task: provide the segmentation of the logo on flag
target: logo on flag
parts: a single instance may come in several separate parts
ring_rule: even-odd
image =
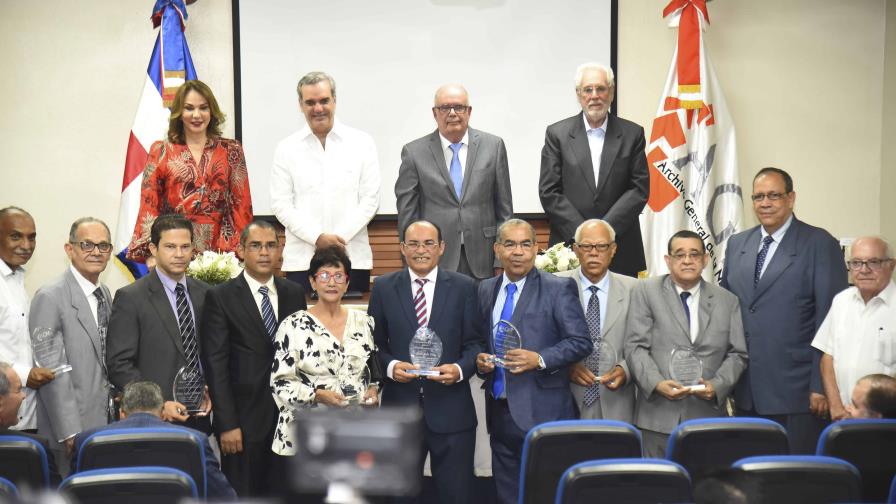
[[[143,171],[152,142],[165,138],[167,132],[170,113],[168,109],[179,86],[187,80],[196,79],[196,74],[183,31],[187,17],[186,9],[183,0],[156,0],[151,18],[155,27],[160,28],[147,70],[147,75],[128,142],[115,242],[116,258],[135,280],[147,273],[146,265],[126,259],[127,249],[134,231],[140,204],[140,193]]]
[[[703,273],[720,281],[727,239],[742,228],[742,192],[739,182],[736,154],[735,129],[713,68],[706,53],[702,35],[709,20],[705,0],[672,0],[664,10],[663,16],[668,19],[670,27],[679,27],[678,41],[657,113],[653,123],[647,154],[650,176],[650,191],[642,227],[649,276],[668,273],[664,258],[669,237],[679,230],[690,229],[701,236],[709,254],[712,271]]]

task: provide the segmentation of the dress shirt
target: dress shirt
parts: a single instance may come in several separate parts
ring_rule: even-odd
[[[520,281],[512,282],[507,276],[505,272],[502,276],[502,281],[492,312],[492,318],[490,332],[494,338],[494,327],[500,320],[501,313],[507,296],[507,285],[511,283],[516,283],[517,289],[514,295],[513,304],[514,310],[518,303],[526,281],[526,276],[519,280]]]
[[[283,253],[283,271],[307,271],[315,249],[315,243],[320,234],[333,233],[347,241],[347,252],[355,269],[371,269],[373,265],[372,252],[369,244],[367,225],[376,213],[379,202],[380,176],[376,147],[372,138],[368,134],[336,122],[326,138],[326,150],[308,126],[279,142],[275,151],[270,184],[271,204],[273,213],[286,228],[286,244]]]
[[[94,293],[100,287],[99,283],[94,284],[82,276],[74,267],[70,265],[70,269],[79,287],[80,287],[86,298],[95,322],[97,322],[97,326],[99,326],[97,311],[98,311],[98,301]]]
[[[785,235],[793,220],[793,215],[791,215],[785,223],[777,230],[771,234],[773,240],[770,244],[760,273],[760,279],[770,263],[775,252],[779,244]],[[757,251],[761,251],[764,238],[769,235],[763,226],[759,226],[761,234],[759,244]]]
[[[13,270],[0,258],[0,359],[10,364],[18,375],[24,387],[33,364],[32,346],[28,327],[29,301],[24,283],[25,269],[20,267]],[[19,422],[11,429],[18,430],[36,428],[36,417],[35,413],[36,391],[29,388],[24,388],[25,398],[18,412]]]
[[[679,304],[680,302],[680,294],[686,291],[691,293],[690,297],[687,300],[690,316],[689,336],[692,343],[694,343],[699,333],[699,309],[700,283],[690,289],[684,289],[673,282],[676,292],[679,297]]]
[[[244,277],[249,287],[256,305],[263,320],[265,318],[261,308],[262,298],[263,298],[258,289],[263,285],[268,287],[268,295],[275,318],[276,323],[276,315],[278,313],[278,297],[273,276],[265,283],[263,284],[254,279],[248,274],[244,272]]]
[[[172,279],[166,275],[158,268],[154,268],[158,275],[163,286],[176,320],[178,312],[177,308],[176,293],[175,289],[178,283],[184,286],[184,290],[187,302],[193,318],[194,324],[198,323],[196,322],[195,312],[189,292],[185,276],[178,281]]]
[[[588,121],[587,115],[583,113],[583,118],[593,167],[595,186],[599,183],[600,162],[606,134],[607,125],[607,121],[606,117],[601,125],[597,128],[592,128]]]
[[[592,295],[590,288],[593,285],[598,288],[597,294],[600,308],[600,319],[602,327],[606,320],[606,314],[608,299],[608,291],[610,284],[609,276],[609,271],[605,272],[603,278],[595,284],[590,281],[580,270],[579,277],[581,289],[580,294],[580,301],[583,307],[583,311],[587,314],[588,308],[588,304]]]
[[[850,404],[852,390],[859,379],[867,374],[880,373],[891,375],[896,371],[896,284],[891,280],[887,287],[876,296],[865,303],[857,287],[851,287],[836,295],[825,319],[819,328],[811,346],[833,357],[835,378],[843,405]]]
[[[462,144],[458,154],[458,158],[460,162],[462,175],[466,176],[466,163],[469,141],[468,136],[468,132],[465,132],[460,142]],[[453,158],[453,152],[450,146],[453,144],[440,133],[439,135],[445,160],[446,171],[450,171],[450,165]]]

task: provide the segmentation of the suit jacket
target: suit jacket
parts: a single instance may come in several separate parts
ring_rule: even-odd
[[[207,293],[200,334],[202,362],[213,406],[216,433],[220,433],[240,427],[245,441],[262,441],[269,439],[276,425],[277,411],[270,389],[270,377],[274,354],[273,342],[267,331],[244,273],[223,284],[211,288]],[[307,308],[303,289],[299,284],[275,277],[274,281],[277,292],[278,309],[277,318],[278,323],[291,314]]]
[[[6,428],[0,428],[0,436],[23,436],[34,440],[41,444],[47,456],[50,489],[56,489],[61,482],[60,474],[55,459],[53,452],[52,452],[47,438],[43,436]],[[14,481],[13,483],[18,483]]]
[[[611,115],[607,116],[607,129],[600,162],[599,180],[595,181],[593,166],[582,112],[547,127],[542,156],[539,186],[540,200],[550,222],[550,244],[572,239],[577,226],[587,219],[598,218],[608,221],[615,230],[618,249],[610,270],[632,276],[646,268],[639,218],[648,198],[649,178],[645,153],[645,140],[643,128],[632,122]]]
[[[609,272],[609,283],[608,296],[605,319],[601,321],[601,330],[602,340],[611,344],[617,353],[618,365],[622,367],[626,375],[626,383],[621,389],[611,390],[604,385],[600,385],[600,407],[603,418],[633,423],[635,400],[635,387],[633,377],[624,356],[624,347],[626,332],[626,319],[630,303],[630,292],[639,281],[629,277]],[[571,382],[571,389],[580,413],[584,408],[583,400],[586,388]],[[576,282],[579,295],[583,294],[580,276],[581,267],[575,269],[557,273],[556,276],[573,278]],[[610,370],[599,370],[602,374]]]
[[[102,345],[96,321],[86,297],[70,268],[60,278],[38,290],[32,301],[29,316],[29,326],[33,332],[36,327],[49,328],[61,334],[64,344],[67,361],[72,367],[71,371],[58,375],[54,380],[38,389],[38,430],[54,444],[88,428],[104,425],[108,422],[107,412],[110,387],[102,354]],[[107,308],[112,306],[111,296],[107,287],[101,285]]]
[[[442,355],[439,364],[454,363],[460,366],[464,379],[449,386],[428,380],[401,383],[385,378],[382,400],[383,407],[419,404],[421,383],[423,390],[423,414],[427,425],[433,432],[452,433],[474,428],[478,424],[468,381],[476,372],[475,364],[476,356],[484,350],[485,325],[479,314],[474,281],[466,276],[438,268],[430,315],[427,326],[436,332],[443,345]],[[375,321],[374,338],[384,370],[392,360],[410,362],[409,345],[418,327],[409,272],[406,268],[378,278],[373,286],[368,311]]]
[[[739,304],[736,297],[718,286],[701,280],[698,321],[699,331],[695,341],[691,343],[689,324],[679,296],[669,275],[642,280],[633,290],[627,320],[626,357],[639,388],[635,423],[638,427],[661,433],[670,433],[682,421],[705,417],[727,416],[725,401],[747,364],[747,355]],[[676,401],[666,399],[654,390],[660,381],[671,379],[669,364],[672,351],[678,347],[691,348],[703,363],[703,379],[712,384],[716,394],[715,401],[708,401],[692,396]]]
[[[166,401],[173,399],[173,383],[175,375],[186,363],[181,334],[176,315],[170,304],[157,272],[153,271],[133,283],[118,290],[115,295],[108,329],[106,362],[110,381],[122,391],[125,385],[133,381],[148,380],[158,384]],[[202,282],[186,277],[187,289],[193,308],[198,340],[202,317],[205,296],[209,286]]]
[[[124,419],[111,424],[84,431],[75,437],[72,461],[72,474],[76,473],[77,456],[85,440],[97,432],[106,432],[130,428],[169,428],[185,430],[197,434],[202,441],[206,462],[205,467],[206,471],[207,491],[208,498],[235,498],[236,494],[221,471],[219,462],[210,445],[207,435],[194,429],[172,424],[164,421],[157,416],[149,413],[137,412]]]
[[[794,216],[790,226],[777,248],[757,286],[752,283],[761,237],[759,226],[732,236],[728,242],[721,285],[737,295],[740,301],[746,340],[751,361],[750,369],[745,372],[735,390],[737,407],[765,415],[809,413],[809,391],[824,394],[820,373],[821,352],[810,346],[813,338],[828,312],[834,296],[848,286],[844,259],[837,240],[826,231],[800,221]]]
[[[494,267],[499,265],[494,256],[492,245],[495,240],[497,226],[512,217],[512,194],[506,150],[502,138],[470,128],[468,132],[469,141],[460,200],[456,195],[446,163],[438,130],[402,147],[401,164],[395,186],[399,232],[402,239],[405,228],[414,220],[425,219],[440,227],[446,247],[439,266],[451,271],[457,271],[460,258],[461,234],[471,270],[480,279],[494,276]]]
[[[568,366],[585,358],[593,349],[583,311],[577,296],[575,282],[567,278],[560,278],[533,268],[526,276],[526,281],[514,308],[511,323],[520,331],[522,347],[540,354],[546,366],[544,370],[535,370],[516,375],[508,372],[504,374],[507,399],[512,418],[520,429],[527,431],[537,424],[549,421],[576,418],[575,406],[569,386]],[[488,322],[488,352],[495,353],[491,329],[496,321],[492,319],[492,314],[504,276],[500,275],[479,283],[479,301],[481,317]],[[490,399],[494,376],[494,372],[486,374],[486,397]]]

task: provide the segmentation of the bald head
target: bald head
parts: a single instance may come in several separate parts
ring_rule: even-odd
[[[851,245],[849,266],[853,281],[863,299],[866,303],[880,293],[889,285],[896,263],[893,259],[892,252],[887,242],[881,238],[876,236],[860,237]]]
[[[0,210],[0,260],[4,261],[12,270],[25,265],[30,259],[36,246],[36,232],[34,220],[30,214],[21,208],[10,206]]]

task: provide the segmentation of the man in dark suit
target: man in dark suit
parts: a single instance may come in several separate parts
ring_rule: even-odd
[[[198,329],[208,284],[186,277],[185,273],[193,255],[193,227],[191,221],[180,215],[161,215],[152,223],[149,249],[156,262],[154,270],[132,284],[118,290],[114,298],[107,339],[106,359],[110,382],[119,389],[134,381],[149,380],[160,385],[165,399],[162,420],[179,422],[207,433],[211,432],[208,414],[211,410],[211,402],[206,395],[199,413],[190,416],[185,405],[173,398],[173,384],[176,376],[182,368],[199,369]]]
[[[648,198],[649,184],[643,128],[632,122],[607,114],[615,93],[613,71],[609,68],[596,63],[585,63],[578,68],[576,78],[576,92],[583,112],[547,127],[542,156],[539,186],[540,200],[550,222],[550,244],[571,240],[577,226],[590,217],[608,221],[616,231],[618,252],[611,266],[612,271],[634,277],[646,267],[639,221],[639,216]]]
[[[19,430],[11,430],[10,428],[19,422],[18,411],[25,398],[25,393],[20,378],[11,365],[0,361],[0,435],[10,435],[27,437],[35,440],[42,445],[47,455],[48,467],[51,488],[56,488],[61,480],[53,453],[50,448],[47,438],[40,435],[34,434]]]
[[[576,418],[576,410],[570,387],[568,367],[589,355],[593,348],[574,280],[539,271],[534,268],[536,237],[534,229],[528,222],[511,218],[500,226],[494,249],[504,269],[503,275],[480,282],[478,295],[481,316],[493,328],[501,320],[508,320],[519,330],[522,348],[506,352],[506,369],[496,368],[487,353],[479,353],[476,362],[479,373],[487,376],[486,381],[487,412],[492,452],[492,467],[497,489],[498,501],[505,504],[517,503],[522,447],[526,434],[533,426],[548,421]],[[495,353],[493,334],[489,338],[489,352]]]
[[[438,130],[407,144],[402,149],[399,173],[395,186],[399,229],[401,233],[414,221],[424,218],[440,228],[445,238],[445,252],[440,264],[446,270],[459,272],[480,280],[494,276],[497,265],[491,246],[496,233],[496,226],[512,216],[512,194],[506,150],[502,138],[467,127],[472,112],[467,91],[460,84],[448,84],[437,89],[432,113],[438,125]]]
[[[207,493],[208,497],[221,499],[234,498],[236,494],[220,470],[218,461],[205,434],[187,427],[172,425],[162,420],[163,399],[161,390],[157,384],[147,381],[137,381],[129,384],[125,387],[121,402],[121,420],[108,425],[97,427],[80,433],[75,437],[74,450],[76,455],[85,441],[92,435],[99,432],[107,432],[130,428],[162,427],[177,428],[197,434],[202,442],[206,463],[205,467],[206,471]],[[73,474],[76,470],[75,463],[78,457],[73,457],[72,470]]]
[[[415,221],[406,228],[401,246],[408,268],[380,277],[373,285],[368,312],[375,320],[374,336],[380,358],[389,378],[385,383],[382,398],[382,406],[422,405],[424,429],[421,464],[427,451],[430,455],[432,472],[440,502],[463,504],[472,501],[473,466],[476,416],[468,380],[475,374],[475,358],[484,348],[483,336],[485,328],[478,309],[474,282],[468,277],[439,268],[439,263],[446,246],[438,227],[427,221]],[[409,346],[417,330],[424,327],[432,328],[443,344],[436,376],[419,377],[408,372],[418,367],[410,362]]]
[[[278,413],[269,386],[271,368],[274,356],[273,340],[279,321],[296,311],[306,309],[305,296],[300,284],[273,276],[274,267],[278,262],[281,251],[274,226],[265,220],[255,220],[242,230],[238,251],[244,262],[243,274],[208,291],[200,334],[202,362],[214,408],[214,427],[221,445],[223,471],[241,497],[268,495],[282,482],[271,480],[272,475],[283,473],[271,467],[276,458],[271,449]]]
[[[760,225],[731,237],[728,243],[721,285],[739,297],[750,364],[735,388],[734,396],[738,415],[760,416],[779,422],[787,429],[791,452],[797,454],[814,454],[818,437],[825,426],[828,408],[820,373],[821,352],[811,347],[814,336],[827,314],[835,295],[847,287],[847,274],[839,244],[827,231],[807,224],[795,218],[793,211],[796,196],[791,176],[779,168],[764,168],[754,177],[752,197],[753,208]]]

